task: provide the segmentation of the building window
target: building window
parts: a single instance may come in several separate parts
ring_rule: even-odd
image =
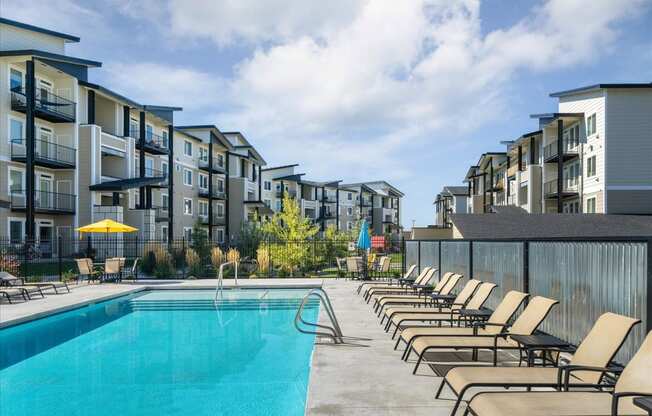
[[[167,178],[168,176],[168,166],[169,166],[167,162],[161,162],[161,166],[162,176]]]
[[[21,170],[13,169],[9,169],[9,183],[8,181],[10,195],[12,194],[23,193],[24,191],[25,172]]]
[[[146,136],[146,141],[152,141],[153,137],[153,126],[149,125],[146,125],[146,130],[145,128]]]
[[[587,177],[592,177],[596,175],[596,157],[595,155],[590,157],[587,160]]]
[[[353,223],[350,221],[348,221],[347,224],[347,229],[348,231],[352,231],[353,229]]]
[[[353,197],[352,193],[348,192],[350,193],[347,193],[347,199],[350,201],[352,201]]]
[[[15,119],[11,118],[10,121],[10,131],[9,138],[12,143],[19,144],[23,145],[24,135],[24,125],[22,120]]]
[[[186,140],[185,142],[184,140],[184,155],[190,157],[192,157],[192,142]]]
[[[12,243],[19,243],[23,241],[24,235],[24,220],[18,219],[9,219],[9,233],[10,239]]]
[[[224,242],[224,230],[222,229],[218,229],[217,232],[217,242],[222,243]]]
[[[254,183],[257,179],[257,170],[255,165],[252,165],[252,180]]]
[[[271,181],[264,181],[264,190],[269,191],[271,191]]]
[[[188,215],[192,216],[193,212],[193,200],[188,198],[184,198],[184,202],[183,207],[184,215]]]
[[[586,212],[589,213],[596,213],[596,197],[591,197],[593,198],[588,198],[586,202]]]
[[[191,170],[189,169],[184,169],[183,179],[184,185],[188,186],[192,186],[192,179],[193,175]]]
[[[202,189],[208,189],[208,177],[207,175],[199,174],[199,187]]]
[[[265,205],[269,208],[271,208],[271,200],[269,199],[265,199],[264,202]]]
[[[168,195],[166,194],[161,194],[161,206],[165,209],[169,208],[168,207],[169,202]]]
[[[208,215],[208,202],[206,201],[199,201],[198,206],[198,215],[203,217],[207,217]]]
[[[13,91],[20,91],[23,87],[23,73],[20,71],[16,69],[11,68],[10,73],[10,89]]]
[[[217,184],[218,192],[222,193],[223,191],[224,193],[224,180],[222,179],[218,179]]]
[[[161,140],[161,146],[164,148],[168,148],[169,146],[169,142],[168,131],[164,130],[162,131]]]
[[[247,177],[247,167],[246,160],[243,158],[241,158],[240,161],[240,176],[243,177]]]
[[[163,242],[167,242],[168,238],[168,227],[166,226],[162,226],[161,229],[161,233],[160,238]]]
[[[281,200],[277,200],[276,203],[276,211],[279,212],[282,210],[282,202]]]
[[[208,149],[204,148],[205,147],[200,147],[199,150],[199,159],[204,162],[208,162],[209,157],[208,153]]]
[[[185,240],[190,241],[192,240],[192,227],[184,227],[183,232],[183,233]]]
[[[587,131],[587,137],[592,135],[596,133],[597,132],[596,121],[596,115],[595,113],[588,117],[586,123],[587,123],[586,127]]]
[[[224,167],[224,155],[220,154],[218,154],[217,157],[217,163],[219,167]]]
[[[224,205],[222,204],[218,204],[216,205],[217,211],[217,216],[221,218],[224,217]]]
[[[352,215],[352,207],[348,207],[347,210],[347,215],[350,216]]]

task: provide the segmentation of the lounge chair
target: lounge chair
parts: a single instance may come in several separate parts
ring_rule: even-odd
[[[25,301],[29,300],[29,299],[26,295],[24,290],[18,288],[4,287],[0,287],[0,295],[1,295],[7,299],[8,303],[12,304],[12,298],[15,297],[19,297],[23,299]]]
[[[45,298],[41,287],[36,285],[24,285],[23,280],[15,277],[7,272],[0,272],[0,285],[4,288],[17,290],[21,291],[25,300],[31,300],[33,295],[38,295],[42,298]],[[7,294],[11,293],[16,295],[14,291],[8,291]]]
[[[410,351],[412,342],[420,337],[447,335],[472,335],[475,330],[473,327],[447,327],[426,326],[412,327],[403,329],[400,334],[395,345],[396,350],[402,341],[406,343],[406,348],[404,352],[403,359],[407,359]],[[486,322],[492,325],[504,325],[508,323],[528,296],[528,294],[517,291],[510,291],[504,297],[490,316]]]
[[[633,398],[643,396],[652,397],[652,332],[649,332],[638,351],[623,370],[611,392],[597,391],[568,391],[571,385],[568,381],[570,376],[577,373],[586,374],[590,371],[600,374],[615,371],[614,369],[597,367],[571,366],[567,367],[564,373],[563,391],[517,392],[486,392],[475,395],[470,401],[465,413],[470,413],[475,416],[522,415],[534,416],[564,415],[603,416],[646,415],[647,413],[633,404]]]
[[[419,356],[413,371],[414,375],[424,358],[425,354],[433,350],[442,349],[471,349],[474,353],[474,360],[476,351],[480,349],[487,349],[493,351],[493,366],[497,365],[499,350],[521,350],[520,344],[510,338],[510,335],[532,335],[558,301],[540,296],[533,297],[524,310],[511,326],[488,322],[479,324],[484,327],[479,329],[479,325],[473,327],[474,332],[469,335],[462,335],[452,336],[448,335],[419,337],[411,343],[411,349]]]
[[[79,277],[86,276],[88,282],[92,282],[94,280],[98,280],[101,273],[100,271],[94,269],[92,261],[90,258],[81,258],[76,260],[79,271]]]
[[[423,306],[427,306],[428,295],[432,294],[445,295],[450,295],[463,276],[459,274],[453,274],[448,278],[446,282],[440,290],[430,285],[420,285],[415,287],[419,293],[415,295],[393,296],[383,297],[376,299],[375,310],[378,316],[380,317],[385,307],[389,305],[406,305],[423,304]]]
[[[27,282],[22,278],[17,277],[7,272],[0,272],[0,282],[10,286],[10,285],[26,287],[38,287],[42,289],[52,289],[55,294],[59,294],[59,289],[65,289],[68,294],[70,290],[66,282],[61,281],[41,282]]]
[[[389,286],[371,287],[365,292],[364,297],[368,304],[373,295],[378,296],[394,294],[406,294],[415,293],[414,286],[424,284],[433,279],[436,269],[425,267],[413,282],[401,282],[404,284],[393,285]]]
[[[432,292],[438,292],[445,286],[449,279],[454,274],[451,272],[446,272],[438,282],[435,274],[439,269],[426,267],[424,268],[419,276],[414,282],[404,287],[393,289],[379,289],[371,291],[367,296],[367,301],[374,300],[374,309],[376,308],[379,299],[390,297],[397,297],[414,296],[418,291],[418,287],[432,287]]]
[[[442,322],[447,322],[452,325],[456,322],[460,327],[461,321],[464,317],[460,313],[461,309],[472,310],[479,310],[484,304],[497,285],[493,283],[486,282],[480,283],[469,298],[465,298],[461,292],[450,307],[437,310],[437,308],[416,308],[411,311],[407,312],[399,310],[394,312],[389,313],[386,328],[387,333],[394,324],[395,330],[392,337],[393,340],[398,332],[406,327],[405,323],[414,322],[428,322],[432,323],[437,322],[440,326]],[[386,314],[391,311],[389,309]]]
[[[357,293],[361,293],[362,289],[365,289],[364,295],[371,288],[394,288],[398,285],[404,284],[408,281],[414,282],[415,279],[410,279],[410,277],[416,269],[417,265],[413,264],[408,269],[402,278],[392,281],[386,283],[368,282],[360,284],[357,289]]]
[[[462,401],[466,392],[471,388],[486,387],[499,387],[510,388],[514,387],[537,388],[559,388],[566,370],[578,366],[598,368],[603,368],[609,365],[633,328],[640,323],[640,320],[612,313],[605,313],[599,317],[591,330],[581,343],[566,366],[554,367],[504,367],[492,368],[489,372],[487,367],[476,367],[472,366],[456,367],[448,371],[437,391],[436,398],[440,397],[442,390],[446,386],[456,395],[456,402],[450,415],[454,415]],[[605,372],[595,371],[578,372],[572,372],[568,382],[575,387],[599,387]]]
[[[379,266],[375,272],[376,276],[382,278],[388,279],[390,275],[389,275],[391,264],[391,258],[388,256],[383,256],[379,262]]]

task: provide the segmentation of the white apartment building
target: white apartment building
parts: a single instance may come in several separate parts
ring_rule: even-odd
[[[442,227],[448,227],[450,224],[450,215],[457,213],[467,213],[467,208],[470,186],[445,186],[440,193],[438,193],[433,204],[435,207],[435,226]]]

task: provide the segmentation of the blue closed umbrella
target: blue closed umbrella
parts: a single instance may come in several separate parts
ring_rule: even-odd
[[[368,275],[367,270],[367,252],[371,247],[371,240],[369,235],[367,222],[363,219],[360,230],[357,243],[357,247],[363,251],[363,279],[366,280]]]

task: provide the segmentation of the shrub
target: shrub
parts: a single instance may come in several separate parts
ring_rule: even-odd
[[[217,272],[218,271],[220,266],[224,261],[225,256],[221,249],[218,247],[214,247],[211,251],[210,257],[211,263],[216,271]]]
[[[258,269],[261,274],[267,274],[269,271],[270,261],[269,250],[261,247],[256,251],[257,257]]]
[[[189,268],[189,272],[191,276],[200,277],[203,273],[203,269],[200,257],[194,249],[186,249],[185,261]]]
[[[171,254],[165,250],[161,247],[157,247],[153,252],[155,259],[154,276],[158,278],[164,278],[172,276],[175,272],[172,262]]]
[[[239,263],[240,259],[240,254],[238,250],[234,248],[230,248],[226,253],[226,257],[228,262],[237,263],[235,264]]]
[[[144,273],[149,275],[153,274],[156,264],[156,259],[153,251],[146,251],[144,255],[140,264],[140,271]]]

